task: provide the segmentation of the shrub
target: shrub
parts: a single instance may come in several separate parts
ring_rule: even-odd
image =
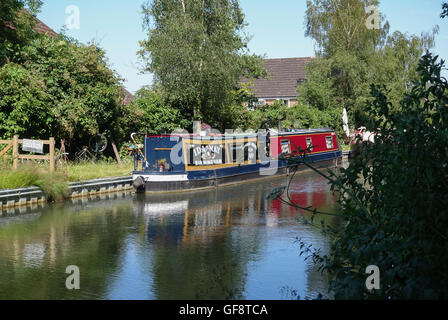
[[[39,35],[17,51],[14,61],[7,63],[0,68],[0,137],[11,138],[13,134],[18,134],[27,138],[43,139],[52,136],[65,139],[67,144],[75,150],[86,144],[91,136],[98,133],[105,133],[108,138],[119,140],[119,128],[121,127],[122,113],[120,79],[108,68],[104,51],[93,44],[83,45],[71,39],[61,36],[56,39],[43,35]]]
[[[340,215],[346,222],[344,227],[338,232],[332,246],[330,255],[322,257],[316,251],[311,255],[323,271],[328,271],[331,289],[337,299],[448,299],[448,184],[448,81],[440,75],[444,64],[428,53],[421,59],[418,69],[419,75],[400,103],[400,113],[391,113],[396,107],[389,101],[384,87],[372,85],[371,92],[374,99],[367,108],[370,120],[366,129],[379,132],[374,144],[365,142],[360,155],[351,161],[348,168],[340,170],[340,176],[332,174],[328,177],[334,190],[339,191]],[[380,290],[367,291],[365,284],[366,278],[365,270],[368,265],[377,265],[380,271]]]
[[[316,108],[304,105],[299,104],[291,107],[286,110],[286,118],[282,123],[283,127],[287,128],[291,126],[299,128],[311,128],[328,127],[336,131],[339,137],[341,138],[343,133],[342,124],[342,108],[329,108],[324,110],[320,110]]]
[[[127,120],[127,126],[131,129],[130,131],[156,134],[162,132],[170,133],[177,128],[187,128],[191,126],[191,124],[181,113],[179,109],[174,108],[167,104],[159,93],[155,90],[145,87],[144,87],[136,93],[130,109],[129,117]]]

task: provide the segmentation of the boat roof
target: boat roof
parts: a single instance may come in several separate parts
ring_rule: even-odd
[[[191,134],[174,133],[172,134],[160,134],[156,135],[152,134],[146,137],[159,137],[157,138],[166,137],[183,137],[187,138],[214,139],[218,137],[226,138],[235,137],[257,137],[259,134],[252,132],[243,132],[239,133],[228,133],[211,135]],[[290,131],[281,131],[280,135],[293,135],[302,134],[319,133],[334,132],[334,130],[327,128],[314,128],[312,129],[293,129]],[[275,135],[279,135],[277,130],[271,128],[265,131],[269,132],[271,136]]]

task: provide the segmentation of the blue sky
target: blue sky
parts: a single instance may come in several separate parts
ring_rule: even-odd
[[[71,5],[78,6],[80,14],[80,28],[66,31],[68,35],[84,43],[94,40],[105,50],[111,67],[125,80],[124,86],[134,94],[141,86],[151,84],[153,77],[149,74],[139,75],[139,61],[136,53],[139,49],[138,41],[147,38],[142,26],[141,4],[145,2],[141,0],[44,0],[44,4],[38,16],[43,22],[56,31],[60,31],[69,16],[66,12],[66,8]],[[268,58],[277,58],[314,56],[314,44],[312,40],[304,37],[304,20],[307,0],[239,0],[246,17],[248,24],[246,31],[253,37],[248,46],[252,53],[263,55]],[[380,12],[385,15],[391,26],[391,31],[398,30],[406,33],[419,35],[423,32],[429,32],[437,24],[440,28],[434,50],[441,58],[448,59],[448,19],[439,19],[442,0],[382,0],[380,6]]]

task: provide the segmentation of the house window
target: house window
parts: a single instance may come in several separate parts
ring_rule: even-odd
[[[325,136],[327,149],[332,149],[333,147],[333,141],[331,136],[327,136],[326,138]]]
[[[290,104],[289,105],[290,101],[289,99],[284,99],[283,102],[286,106],[287,107],[289,108]]]

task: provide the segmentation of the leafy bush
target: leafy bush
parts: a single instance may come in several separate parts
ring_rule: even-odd
[[[156,134],[162,132],[170,133],[177,128],[188,128],[191,124],[182,114],[179,109],[174,108],[167,104],[160,94],[158,92],[147,87],[143,87],[135,95],[126,120],[126,126],[130,128],[130,131]]]
[[[51,98],[47,92],[43,89],[43,80],[25,68],[15,63],[8,63],[0,69],[0,106],[0,138],[9,139],[15,134],[31,138],[48,137],[50,135],[52,124],[55,120],[50,108]]]
[[[268,104],[257,106],[254,111],[250,112],[250,118],[249,122],[250,124],[250,128],[256,131],[260,128],[277,128],[279,120],[284,120],[286,116],[287,108],[285,104],[281,100],[277,100],[271,105]]]
[[[251,113],[246,106],[242,104],[236,104],[228,106],[224,106],[221,111],[221,117],[220,115],[221,125],[221,132],[225,132],[226,129],[235,129],[239,128],[244,130],[249,128],[252,120]]]
[[[383,86],[371,86],[373,100],[367,109],[370,120],[367,130],[378,132],[374,143],[363,142],[361,154],[350,162],[348,168],[341,170],[338,176],[331,174],[329,178],[333,189],[339,192],[340,215],[346,222],[345,226],[337,233],[329,256],[322,257],[315,251],[312,256],[322,270],[328,272],[331,289],[337,299],[448,299],[448,293],[448,140],[448,82],[440,75],[444,64],[428,53],[421,60],[417,69],[419,75],[400,103],[400,113],[391,113],[396,107],[388,99],[387,92]],[[365,270],[368,265],[378,265],[380,272],[380,290],[367,291],[365,284],[366,278]]]
[[[311,128],[328,127],[336,131],[339,137],[342,137],[343,130],[342,127],[342,109],[338,108],[331,108],[323,110],[320,110],[314,107],[303,105],[298,104],[291,107],[286,110],[286,117],[284,121],[282,121],[282,125],[286,128],[291,126],[299,128]]]
[[[86,144],[91,136],[100,132],[117,141],[121,139],[120,132],[123,109],[121,99],[123,94],[120,85],[120,79],[108,68],[105,53],[94,44],[84,45],[63,36],[56,39],[43,35],[38,35],[16,53],[14,61],[7,63],[0,68],[0,131],[0,137],[9,138],[15,133],[28,138],[45,138],[52,136],[65,139],[68,145],[75,149]]]

